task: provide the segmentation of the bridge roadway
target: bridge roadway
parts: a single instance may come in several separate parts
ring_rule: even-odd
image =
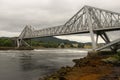
[[[97,39],[95,40],[94,34],[96,34],[98,36],[102,37],[103,39],[106,43],[110,43],[109,37],[107,36],[106,31],[120,30],[120,13],[118,13],[102,9],[89,6],[85,6],[77,12],[73,17],[68,20],[65,24],[58,26],[47,28],[42,29],[40,30],[36,30],[34,29],[30,26],[26,26],[22,32],[19,36],[18,46],[20,46],[21,45],[20,40],[28,39],[33,38],[42,37],[53,36],[66,35],[75,34],[90,33],[91,38],[92,42],[93,49],[95,50],[97,47],[96,48]]]

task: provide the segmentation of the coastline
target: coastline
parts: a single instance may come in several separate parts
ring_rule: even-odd
[[[107,62],[103,61],[103,60],[108,58],[114,55],[116,55],[111,52],[104,51],[102,52],[93,53],[95,52],[89,52],[87,56],[83,58],[79,59],[75,59],[72,61],[76,64],[72,67],[68,67],[70,66],[63,67],[56,72],[46,76],[46,77],[38,79],[41,80],[120,80],[120,63],[112,62]]]
[[[0,50],[33,50],[46,49],[76,49],[88,51],[91,51],[91,49],[78,48],[48,48],[40,47],[42,48],[36,47],[19,47],[21,48],[13,47],[0,47]]]
[[[89,52],[87,56],[83,58],[78,59],[74,59],[73,61],[75,64],[75,65],[71,67],[67,66],[65,67],[61,67],[60,69],[53,73],[52,71],[49,75],[44,76],[46,77],[39,78],[39,80],[120,80],[120,55],[119,58],[119,62],[116,63],[116,59],[113,58],[117,54],[110,51],[104,51],[100,52]],[[33,48],[27,47],[28,48],[20,47],[22,48],[9,47],[5,48],[7,47],[3,47],[1,48],[0,46],[0,50],[33,50]],[[52,48],[39,48],[42,49],[54,49]],[[67,48],[56,48],[59,49],[67,49]],[[71,48],[68,48],[68,50],[69,49]],[[111,59],[112,57],[113,59]],[[107,61],[108,60],[110,61]]]
[[[35,48],[27,47],[23,47],[19,48],[15,47],[0,47],[0,50],[33,50]]]

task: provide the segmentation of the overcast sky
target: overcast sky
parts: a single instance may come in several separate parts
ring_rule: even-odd
[[[36,28],[37,29],[49,27],[64,24],[70,18],[79,10],[85,5],[87,5],[92,6],[109,10],[114,11],[120,13],[120,0],[0,0],[0,36],[8,36],[12,37],[14,36],[18,36],[25,26],[26,25],[30,25]],[[84,35],[71,35],[69,36],[59,36],[59,38],[66,39],[74,40],[82,42],[86,42],[90,41],[90,38],[88,36]],[[119,35],[118,33],[117,35]]]

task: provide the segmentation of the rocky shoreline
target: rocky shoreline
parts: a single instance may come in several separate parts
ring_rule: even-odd
[[[68,67],[70,66],[64,67],[61,68],[61,69],[54,73],[52,73],[49,75],[43,78],[38,79],[41,80],[120,80],[120,55],[116,54],[118,53],[114,53],[106,51],[104,52],[99,52],[95,53],[93,52],[89,52],[87,56],[81,59],[75,59],[72,61],[76,64],[72,67]]]

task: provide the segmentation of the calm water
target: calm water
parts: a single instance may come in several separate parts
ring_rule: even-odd
[[[43,49],[39,50],[25,51],[0,51],[0,80],[38,80],[38,78],[50,73],[53,71],[55,71],[61,67],[63,66],[70,65],[68,66],[72,66],[75,64],[72,61],[72,59],[81,58],[87,55],[87,51],[82,51],[78,49]]]

